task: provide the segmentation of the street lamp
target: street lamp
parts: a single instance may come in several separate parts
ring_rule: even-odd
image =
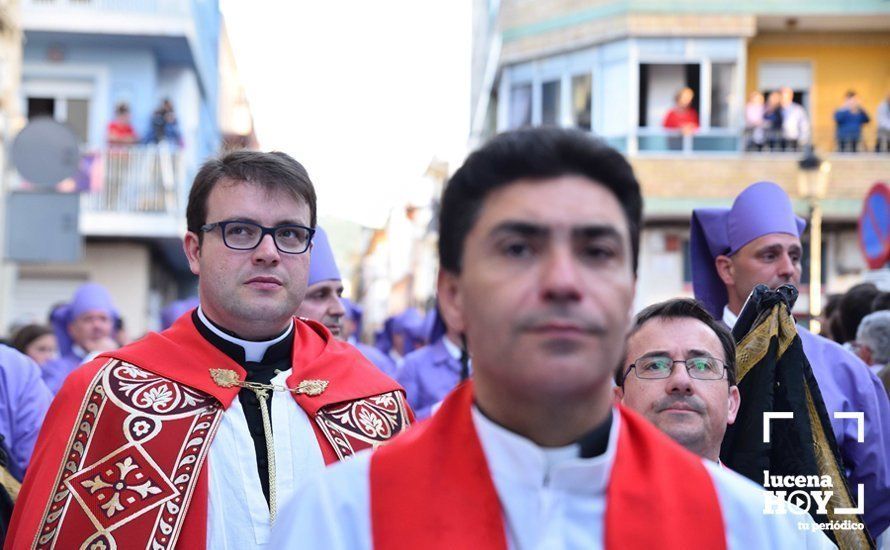
[[[821,201],[826,195],[831,167],[830,163],[819,158],[815,153],[811,144],[805,147],[804,157],[798,162],[798,195],[807,199],[809,207],[810,245],[809,309],[810,318],[809,327],[811,332],[818,334],[821,328],[817,317],[821,311],[821,282],[822,260],[821,256],[822,234],[822,216]]]

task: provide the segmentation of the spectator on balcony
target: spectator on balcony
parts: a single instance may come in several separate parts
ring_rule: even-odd
[[[694,92],[691,88],[687,87],[679,91],[675,97],[675,106],[668,111],[664,118],[662,126],[666,129],[675,130],[679,130],[685,135],[694,133],[699,128],[699,121],[697,111],[691,106],[694,96]]]
[[[794,91],[788,87],[784,87],[780,89],[781,99],[782,133],[783,149],[788,150],[797,151],[804,145],[810,142],[811,127],[807,112],[802,106],[794,101]]]
[[[131,123],[131,115],[129,105],[125,102],[121,102],[116,106],[114,119],[108,124],[107,131],[108,144],[111,146],[124,146],[131,145],[139,141],[138,137]]]
[[[875,148],[875,152],[890,152],[890,92],[879,105],[877,109],[877,122],[878,126],[877,133],[877,138]]]
[[[153,144],[168,143],[178,147],[182,147],[183,141],[176,114],[172,103],[169,99],[165,98],[157,109],[152,113],[150,130],[144,142]]]
[[[764,96],[759,91],[755,91],[750,94],[745,111],[745,119],[746,123],[745,127],[747,140],[746,147],[749,151],[754,150],[761,151],[765,142],[765,127],[767,123],[764,118],[765,109],[764,102]]]
[[[782,116],[781,95],[778,91],[772,91],[768,96],[766,102],[763,115],[765,140],[770,150],[776,150],[781,148],[783,120]]]
[[[42,366],[49,361],[57,357],[58,353],[58,348],[56,336],[51,328],[45,325],[34,324],[30,324],[22,327],[15,331],[11,339],[11,345],[19,351],[32,359],[38,366]]]
[[[861,127],[870,121],[870,117],[861,107],[856,91],[850,90],[845,93],[845,100],[842,106],[835,111],[834,116],[837,128],[836,127],[837,150],[840,152],[856,152],[861,138]]]

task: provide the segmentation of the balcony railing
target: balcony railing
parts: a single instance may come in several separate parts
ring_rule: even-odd
[[[25,11],[42,10],[57,10],[62,9],[88,13],[115,13],[138,14],[167,15],[187,15],[189,11],[189,2],[180,0],[23,0],[22,7]]]
[[[161,144],[155,145],[111,147],[101,152],[101,174],[89,193],[84,193],[83,208],[89,212],[141,213],[179,216],[182,211],[179,199],[184,180],[184,168],[181,153],[178,149]]]

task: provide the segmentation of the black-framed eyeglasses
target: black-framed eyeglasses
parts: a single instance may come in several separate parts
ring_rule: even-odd
[[[688,373],[691,378],[702,380],[719,380],[724,378],[726,371],[724,362],[716,358],[707,356],[693,357],[683,360],[675,360],[666,356],[650,356],[640,358],[630,365],[625,372],[625,379],[632,368],[639,379],[665,379],[671,376],[675,364],[680,363],[684,364]]]
[[[257,247],[266,234],[271,235],[276,247],[280,252],[290,254],[303,254],[309,249],[315,230],[311,228],[294,224],[288,224],[271,227],[267,227],[251,222],[250,221],[223,221],[205,224],[199,229],[204,232],[209,232],[219,226],[224,244],[229,248],[236,250],[251,250]]]

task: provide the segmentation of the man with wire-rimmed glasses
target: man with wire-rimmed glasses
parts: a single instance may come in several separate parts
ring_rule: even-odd
[[[336,339],[323,324],[293,317],[305,296],[316,216],[315,190],[303,166],[286,154],[240,151],[206,162],[197,175],[189,196],[184,250],[191,270],[198,278],[200,306],[182,315],[170,328],[89,362],[69,376],[47,415],[17,506],[7,540],[11,547],[54,547],[265,548],[278,507],[294,490],[329,464],[385,442],[408,426],[411,416],[400,386],[368,362],[355,348]]]
[[[616,372],[616,395],[623,404],[640,413],[669,436],[692,452],[712,461],[719,461],[720,448],[727,426],[734,422],[740,403],[740,395],[736,385],[735,364],[735,345],[731,334],[693,299],[673,299],[649,307],[640,312],[635,319],[627,342],[627,361]]]

